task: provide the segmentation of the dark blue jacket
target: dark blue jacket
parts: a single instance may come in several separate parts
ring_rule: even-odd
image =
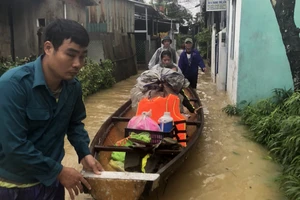
[[[201,56],[200,57],[200,53],[195,49],[192,49],[191,52],[191,63],[189,63],[186,53],[186,50],[185,50],[181,53],[178,65],[182,71],[182,72],[186,78],[198,76],[198,71],[199,65],[202,69],[205,68],[205,65]]]
[[[8,71],[0,77],[0,89],[1,93],[0,98],[0,177],[13,182],[22,183],[32,183],[39,182],[47,186],[51,185],[56,180],[58,175],[62,169],[61,161],[64,156],[64,140],[66,133],[71,144],[74,146],[80,160],[90,153],[88,146],[90,140],[82,122],[86,116],[85,107],[82,101],[82,95],[80,83],[75,79],[63,82],[63,88],[58,101],[58,103],[48,88],[43,73],[41,56],[34,62],[28,63],[23,66],[14,68]]]

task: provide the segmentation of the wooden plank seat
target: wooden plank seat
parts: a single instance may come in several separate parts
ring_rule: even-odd
[[[153,148],[145,147],[133,147],[115,146],[107,146],[95,145],[95,150],[99,152],[100,151],[111,151],[128,152],[140,152],[144,153],[145,152],[149,153],[164,154],[178,154],[182,151],[180,150],[162,149],[157,149],[153,150]]]
[[[190,98],[189,101],[197,102],[199,100],[196,98]]]
[[[178,154],[182,151],[180,150],[164,149],[154,149],[154,148],[150,146],[142,147],[135,147],[115,146],[109,146],[95,145],[94,147],[96,152],[103,151],[110,151],[131,152],[139,152],[143,153],[148,152],[146,153],[166,154]],[[125,137],[129,136],[130,132],[140,133],[141,132],[148,132],[153,135],[156,136],[161,136],[161,138],[166,137],[177,138],[177,142],[187,142],[188,138],[184,140],[179,140],[179,138],[177,135],[178,133],[187,132],[184,130],[180,131],[179,129],[178,131],[175,125],[181,123],[185,123],[188,125],[196,126],[200,126],[202,122],[198,121],[190,121],[180,120],[182,121],[178,121],[174,122],[174,128],[169,132],[150,131],[146,130],[139,130],[135,129],[125,128]],[[126,117],[112,117],[112,121],[115,122],[127,122],[132,118]]]
[[[125,128],[125,137],[127,137],[133,132],[138,134],[142,132],[146,132],[150,133],[151,140],[150,143],[145,143],[141,142],[141,146],[126,147],[124,146],[107,146],[95,145],[95,150],[99,152],[100,151],[111,151],[130,152],[152,153],[163,154],[177,154],[181,152],[181,150],[164,149],[160,148],[161,147],[156,148],[156,145],[162,141],[164,137],[177,138],[177,142],[187,142],[187,140],[179,140],[178,135],[177,137],[176,133],[180,133],[182,131],[178,131],[174,125],[174,127],[170,132],[151,131],[147,130],[142,130],[127,128]]]
[[[115,122],[127,122],[132,118],[126,117],[112,117],[112,121]],[[198,126],[198,127],[202,125],[200,124],[203,122],[199,121],[186,121],[186,123],[187,125]],[[184,122],[182,121],[177,121],[175,122],[173,123],[175,124]]]

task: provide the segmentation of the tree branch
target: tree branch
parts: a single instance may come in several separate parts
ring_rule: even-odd
[[[270,0],[274,10],[277,20],[282,37],[286,52],[288,58],[293,79],[294,87],[295,91],[300,91],[300,39],[299,35],[300,29],[296,25],[294,19],[294,12],[295,8],[296,0]]]

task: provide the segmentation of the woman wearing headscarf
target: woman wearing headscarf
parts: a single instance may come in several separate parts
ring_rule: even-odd
[[[181,74],[182,74],[182,72],[180,68],[176,64],[172,62],[171,56],[171,52],[168,50],[164,50],[161,54],[161,59],[160,57],[161,62],[153,67],[152,69],[158,70],[162,68],[168,68]],[[181,100],[183,106],[187,108],[191,113],[197,113],[199,108],[195,109],[193,105],[191,104],[189,99],[184,92],[183,88],[186,88],[190,85],[189,81],[185,78],[184,80],[185,84],[184,87],[180,90],[178,94]],[[174,81],[181,81],[176,79],[175,79]],[[183,108],[181,108],[181,109],[183,113]]]

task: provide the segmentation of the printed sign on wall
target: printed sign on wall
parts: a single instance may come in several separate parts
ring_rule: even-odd
[[[226,0],[206,0],[206,11],[222,11],[226,10],[226,6],[227,2]]]

